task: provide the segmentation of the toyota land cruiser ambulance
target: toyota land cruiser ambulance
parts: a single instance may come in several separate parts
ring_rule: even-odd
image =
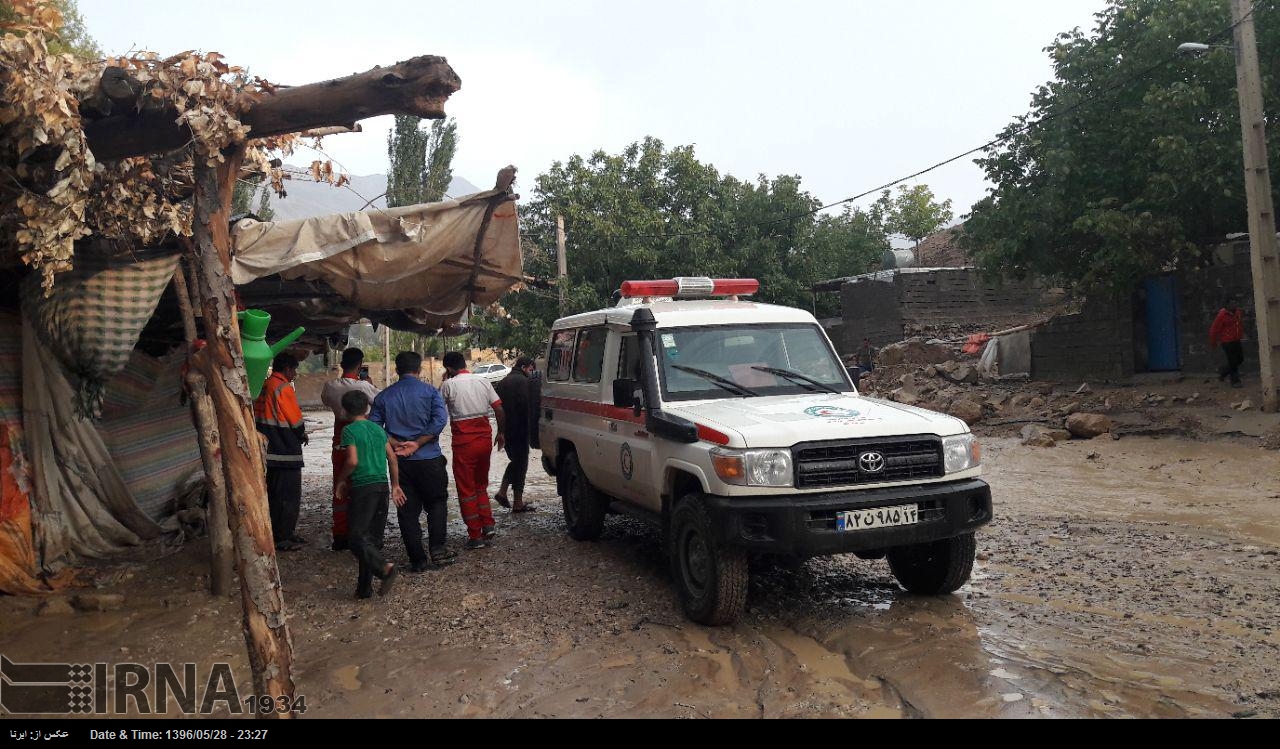
[[[896,579],[909,591],[926,594],[953,593],[969,579],[975,556],[975,530],[993,519],[990,489],[980,477],[980,447],[963,421],[938,413],[859,395],[821,326],[805,311],[742,300],[758,292],[759,283],[749,279],[678,278],[670,281],[624,282],[618,306],[558,320],[551,331],[539,422],[544,469],[556,479],[570,536],[585,541],[600,537],[607,513],[626,513],[659,525],[685,612],[694,621],[714,625],[732,623],[745,607],[749,554],[774,555],[797,560],[850,552],[868,560],[886,558]]]

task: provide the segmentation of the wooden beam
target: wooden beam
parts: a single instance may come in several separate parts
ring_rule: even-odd
[[[192,418],[197,432],[198,442],[205,474],[208,503],[206,519],[210,543],[210,591],[213,596],[224,597],[230,594],[234,572],[234,548],[228,517],[228,501],[223,467],[219,446],[219,436],[214,406],[208,391],[207,379],[193,366],[193,359],[198,353],[195,348],[197,337],[196,323],[185,274],[180,265],[175,274],[173,282],[184,326],[185,337],[188,347],[188,365],[184,381],[191,401]]]
[[[336,126],[349,126],[362,119],[387,114],[410,114],[429,119],[440,119],[445,116],[444,105],[450,95],[461,88],[461,80],[442,56],[420,56],[384,69],[380,67],[344,78],[277,90],[242,113],[240,120],[251,128],[250,138],[260,138]],[[176,113],[172,111],[115,114],[89,123],[84,127],[90,148],[99,162],[170,151],[187,145],[193,139],[190,130],[176,123]]]
[[[203,304],[203,320],[207,346],[199,359],[216,412],[225,481],[229,494],[229,517],[238,563],[243,611],[243,626],[256,695],[293,700],[292,660],[293,656],[266,495],[264,454],[260,436],[255,426],[243,360],[230,267],[229,219],[231,196],[244,149],[241,145],[224,152],[225,162],[210,168],[204,159],[195,159],[194,238],[193,273],[198,280]],[[288,712],[274,717],[294,717]]]

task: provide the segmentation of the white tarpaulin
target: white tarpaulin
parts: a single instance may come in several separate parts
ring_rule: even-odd
[[[276,273],[288,280],[324,281],[359,310],[410,310],[448,323],[458,320],[473,302],[484,306],[498,299],[523,277],[516,206],[505,191],[490,191],[451,201],[282,222],[239,221],[233,229],[233,281],[239,286]],[[482,235],[477,254],[477,237]],[[492,211],[486,227],[485,216]]]

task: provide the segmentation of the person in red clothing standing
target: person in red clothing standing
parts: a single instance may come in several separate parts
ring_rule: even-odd
[[[491,383],[467,370],[465,358],[459,352],[448,352],[442,359],[448,377],[439,390],[450,415],[454,476],[461,512],[469,534],[468,549],[484,548],[497,533],[488,495],[490,460],[494,446],[500,451],[504,446],[505,416],[500,399]],[[497,425],[497,435],[492,444],[488,413],[491,408],[494,412]]]
[[[1242,388],[1239,370],[1244,358],[1243,345],[1243,313],[1238,304],[1238,300],[1233,297],[1228,299],[1218,314],[1210,329],[1210,345],[1216,347],[1220,345],[1226,357],[1226,366],[1219,369],[1219,381],[1224,380],[1229,377],[1233,388]]]

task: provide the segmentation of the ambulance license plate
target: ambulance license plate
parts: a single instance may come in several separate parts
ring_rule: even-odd
[[[836,516],[837,530],[842,532],[867,530],[897,526],[913,525],[919,523],[919,510],[918,505],[905,505],[900,506],[840,512]]]

